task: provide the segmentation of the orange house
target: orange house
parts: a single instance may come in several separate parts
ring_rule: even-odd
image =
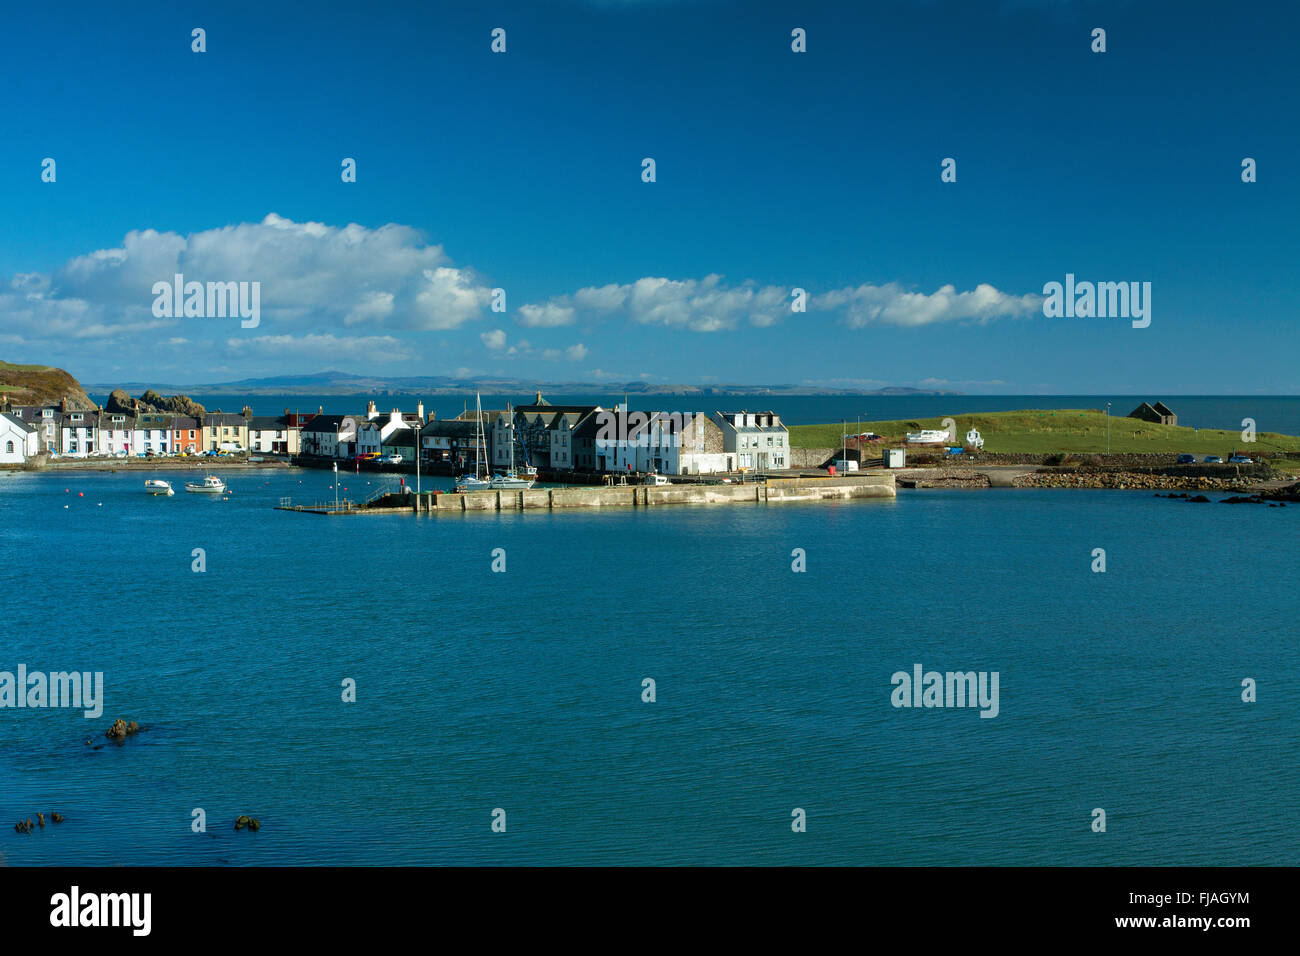
[[[193,417],[176,416],[173,421],[173,425],[171,449],[173,454],[179,454],[183,452],[194,454],[202,450],[202,444],[199,421]]]

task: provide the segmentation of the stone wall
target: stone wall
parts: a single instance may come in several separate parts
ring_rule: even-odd
[[[483,491],[422,496],[421,511],[426,506],[433,513],[530,509],[573,509],[615,507],[651,507],[676,504],[722,504],[894,497],[896,493],[893,474],[879,473],[844,480],[823,478],[775,480],[765,483],[701,485],[637,486],[610,488],[563,488],[511,491]]]

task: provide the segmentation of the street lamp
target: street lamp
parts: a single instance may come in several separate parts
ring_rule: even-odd
[[[1110,453],[1109,422],[1109,413],[1112,403],[1108,402],[1106,405],[1106,450],[1108,456]]]

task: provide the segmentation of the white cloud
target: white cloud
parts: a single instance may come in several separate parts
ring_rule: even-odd
[[[32,337],[123,338],[164,327],[191,334],[197,329],[223,336],[230,330],[223,319],[154,319],[152,285],[181,273],[187,282],[260,282],[261,328],[317,333],[334,328],[451,330],[487,315],[491,289],[471,270],[453,265],[440,245],[427,245],[418,231],[396,223],[370,228],[355,224],[339,227],[311,222],[295,222],[271,213],[259,223],[241,223],[184,235],[147,229],[128,232],[120,246],[74,257],[50,274],[18,273],[0,293],[0,328]]]
[[[493,350],[499,350],[505,347],[507,339],[505,331],[500,329],[496,329],[488,332],[481,333],[480,338],[486,347]]]
[[[843,311],[846,325],[855,328],[878,324],[914,327],[941,322],[973,320],[983,323],[998,317],[1027,317],[1041,311],[1041,297],[1033,294],[1016,296],[1001,292],[987,283],[981,283],[972,291],[958,293],[952,284],[945,285],[931,294],[910,292],[896,282],[883,285],[865,284],[813,296],[810,303],[813,310]]]
[[[541,305],[525,304],[518,309],[519,317],[519,324],[526,327],[556,327],[570,325],[575,321],[576,313],[572,306],[553,301]]]
[[[720,274],[711,274],[701,279],[674,280],[664,277],[644,277],[631,283],[581,288],[571,295],[556,296],[541,305],[531,304],[520,307],[521,324],[533,326],[573,324],[579,314],[605,316],[621,313],[634,322],[684,328],[699,332],[711,332],[734,328],[741,319],[748,319],[754,326],[765,327],[777,321],[787,300],[787,289],[773,286],[761,287],[751,279],[736,285],[727,285]]]

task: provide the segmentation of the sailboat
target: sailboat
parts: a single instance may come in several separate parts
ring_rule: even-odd
[[[480,474],[486,454],[482,425],[481,395],[476,392],[476,404],[475,471],[474,475],[462,475],[455,480],[454,491],[461,492],[483,490],[487,490],[492,487],[491,482],[486,476]]]
[[[507,416],[509,420],[510,436],[510,466],[508,472],[495,474],[490,481],[490,488],[497,490],[523,490],[530,489],[536,481],[536,468],[527,469],[525,476],[521,476],[516,472],[514,463],[515,427],[508,405]]]

